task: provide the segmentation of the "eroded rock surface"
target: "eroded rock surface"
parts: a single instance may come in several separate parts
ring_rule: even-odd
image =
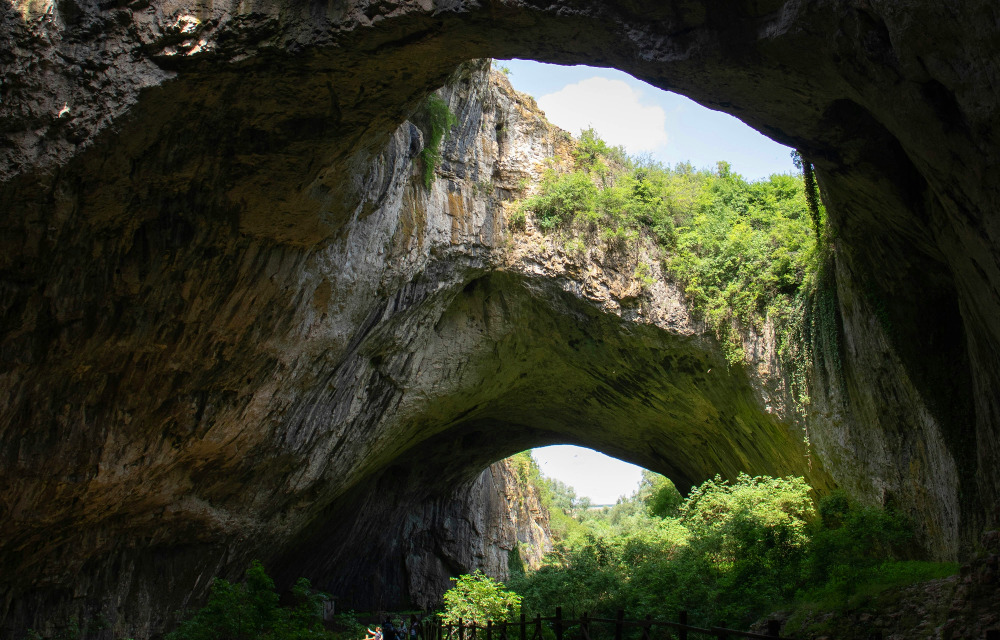
[[[445,144],[437,178],[428,191],[417,159],[425,132],[409,121],[400,126],[375,164],[382,194],[374,208],[349,223],[342,236],[319,247],[297,248],[240,235],[245,247],[206,251],[195,228],[137,230],[120,269],[134,274],[138,290],[83,292],[157,300],[153,308],[132,305],[82,331],[49,389],[79,433],[69,442],[22,439],[9,479],[19,487],[6,527],[15,544],[5,547],[11,596],[7,624],[30,626],[82,612],[120,621],[117,630],[140,636],[162,627],[175,610],[201,599],[214,574],[236,576],[251,557],[262,557],[285,583],[303,574],[352,605],[367,608],[430,603],[452,574],[480,566],[502,576],[512,542],[498,485],[479,473],[494,460],[532,445],[577,441],[669,473],[683,487],[718,472],[731,475],[745,469],[808,475],[819,489],[830,484],[819,464],[811,468],[795,421],[771,412],[754,378],[727,369],[717,343],[690,318],[678,289],[665,281],[644,292],[633,274],[643,248],[619,256],[593,251],[571,257],[555,240],[532,231],[513,234],[504,225],[508,197],[538,178],[549,157],[568,155],[568,136],[546,123],[529,98],[515,94],[503,79],[474,66],[465,68],[444,95],[459,121]],[[207,318],[203,313],[219,293],[228,299],[226,313]],[[85,392],[88,399],[76,409],[65,399]],[[89,456],[82,469],[65,463],[74,456]],[[46,407],[33,405],[27,416],[40,421]],[[269,334],[276,321],[292,333]],[[222,338],[214,355],[204,349]]]
[[[683,485],[719,472],[805,473],[821,488],[834,480],[864,499],[895,503],[919,519],[929,551],[941,559],[957,556],[997,514],[1000,440],[1000,225],[998,217],[997,14],[992,2],[558,2],[553,4],[432,2],[254,3],[234,7],[173,2],[128,5],[66,0],[0,6],[0,243],[0,358],[0,591],[4,632],[100,611],[135,636],[160,627],[189,593],[196,602],[214,575],[237,576],[250,557],[340,586],[368,567],[342,562],[394,542],[357,524],[364,505],[402,505],[417,517],[505,454],[546,442],[578,441],[666,473]],[[465,78],[447,96],[460,118],[432,191],[424,190],[413,162],[427,132],[402,121],[465,60],[486,55],[612,65],[739,117],[781,142],[800,148],[816,165],[835,233],[836,285],[825,349],[818,350],[808,428],[816,453],[807,460],[795,418],[783,411],[781,374],[731,373],[669,285],[639,297],[613,265],[586,276],[544,241],[526,253],[509,246],[499,207],[534,161],[558,152],[559,140],[523,104]],[[768,361],[766,339],[751,351]]]
[[[427,609],[438,607],[443,593],[454,585],[449,578],[477,570],[502,581],[525,565],[537,568],[543,555],[552,548],[546,509],[542,506],[537,488],[524,482],[507,459],[493,464],[471,481],[462,482],[449,493],[427,499],[425,488],[409,492],[385,485],[401,480],[398,472],[354,508],[359,518],[352,511],[332,536],[301,550],[302,565],[308,565],[311,557],[329,555],[329,570],[311,572],[320,587],[338,594],[342,606],[364,603],[375,611],[397,608],[402,604]],[[294,571],[284,572],[293,580],[297,578]]]

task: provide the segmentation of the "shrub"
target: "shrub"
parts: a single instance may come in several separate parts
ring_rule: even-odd
[[[445,135],[458,121],[444,100],[437,96],[432,94],[425,100],[424,111],[430,129],[425,146],[421,153],[421,157],[424,163],[424,183],[426,188],[430,189],[433,183],[436,169],[441,160],[440,147]]]
[[[789,540],[799,544],[806,540],[806,523],[815,516],[815,509],[808,495],[809,487],[801,477],[777,478],[763,476],[753,477],[741,473],[735,483],[724,481],[718,476],[693,489],[679,509],[680,520],[696,534],[705,535],[732,527],[745,527],[745,521],[754,521],[764,527],[786,529]]]
[[[523,596],[524,609],[545,612],[567,603],[598,617],[611,617],[618,608],[670,619],[683,609],[698,623],[744,625],[775,609],[801,600],[835,606],[896,586],[955,573],[955,565],[904,560],[911,553],[912,531],[907,520],[896,511],[856,505],[840,491],[825,497],[815,509],[803,478],[751,477],[743,473],[732,483],[717,477],[693,488],[682,504],[668,479],[646,472],[639,490],[632,497],[604,510],[588,512],[573,535],[562,540],[540,570],[512,579],[511,587]]]
[[[509,229],[518,229],[523,230],[526,226],[526,215],[525,208],[523,203],[518,203],[508,208],[507,224]]]
[[[572,152],[577,165],[580,169],[592,171],[604,176],[609,170],[609,163],[616,165],[623,165],[628,161],[623,147],[610,147],[597,133],[591,126],[590,128],[582,130],[578,143]]]
[[[716,478],[694,488],[682,505],[680,495],[667,478],[646,472],[637,494],[603,512],[589,513],[583,523],[586,531],[565,542],[558,553],[550,554],[543,569],[512,581],[512,587],[524,596],[524,605],[534,611],[547,611],[571,601],[576,609],[611,617],[619,607],[659,617],[674,617],[681,608],[702,622],[748,622],[774,602],[792,597],[800,584],[801,561],[805,552],[807,523],[815,514],[803,479],[740,476],[734,484]],[[668,517],[650,516],[653,510]]]
[[[244,582],[235,584],[223,579],[216,579],[213,583],[208,603],[166,636],[166,640],[322,640],[334,637],[322,628],[323,601],[328,596],[312,589],[308,580],[302,577],[292,589],[293,607],[279,607],[279,595],[274,591],[274,584],[259,561],[254,560],[247,570]]]
[[[500,621],[510,619],[520,612],[521,596],[505,588],[503,584],[495,581],[478,570],[471,574],[467,574],[452,579],[457,584],[443,595],[445,609],[442,619],[447,623],[456,623],[460,620],[477,623],[484,623],[488,620]]]
[[[662,475],[644,469],[637,496],[641,500],[652,517],[663,518],[675,516],[677,511],[684,499],[671,480]]]
[[[544,174],[539,193],[526,201],[523,205],[533,212],[541,229],[549,230],[571,221],[577,216],[593,210],[594,202],[598,192],[596,187],[585,172],[577,171],[564,174],[558,174],[550,169]]]
[[[903,560],[909,553],[909,545],[913,537],[913,531],[908,519],[896,510],[857,505],[840,491],[821,499],[819,511],[823,522],[812,530],[812,542],[806,562],[806,579],[813,584],[825,584],[847,596],[862,582],[861,577],[887,561]]]

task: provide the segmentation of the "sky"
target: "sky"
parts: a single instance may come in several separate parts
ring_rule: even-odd
[[[718,160],[728,161],[736,172],[751,180],[794,171],[789,149],[772,141],[730,115],[710,110],[684,97],[655,88],[617,70],[578,66],[568,67],[522,60],[497,61],[510,70],[509,79],[516,90],[533,95],[549,121],[575,135],[588,126],[593,126],[600,136],[612,145],[623,145],[631,155],[648,154],[660,161],[672,165],[688,160],[697,168],[713,168]],[[637,489],[641,476],[641,468],[589,449],[567,445],[556,445],[532,450],[543,474],[572,486],[578,495],[589,497],[593,504],[612,504],[621,496],[629,496]]]
[[[578,497],[588,496],[593,504],[614,504],[620,496],[630,496],[638,487],[641,477],[641,467],[610,457],[593,450],[571,445],[555,445],[533,449],[532,453],[539,465],[541,473],[548,477],[557,479],[573,487]]]
[[[631,155],[647,154],[669,165],[689,160],[696,168],[714,168],[718,160],[728,161],[736,172],[751,180],[765,178],[774,173],[795,172],[790,156],[790,149],[769,139],[730,115],[708,109],[682,96],[660,90],[617,70],[580,66],[562,66],[525,60],[510,60],[497,63],[510,69],[509,79],[516,90],[533,95],[550,122],[577,136],[582,128],[592,126],[604,140],[613,145],[623,145]]]

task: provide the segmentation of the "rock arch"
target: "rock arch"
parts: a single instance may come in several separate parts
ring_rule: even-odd
[[[162,620],[150,608],[164,585],[204,587],[209,574],[233,569],[256,544],[321,535],[341,502],[348,487],[379,487],[373,468],[389,468],[400,453],[435,461],[436,450],[419,447],[440,424],[452,425],[451,437],[471,437],[500,420],[516,435],[510,398],[487,411],[471,398],[466,417],[427,414],[426,431],[378,435],[378,416],[396,410],[392,359],[373,346],[409,308],[441,322],[451,304],[507,297],[514,308],[538,298],[538,281],[516,275],[485,275],[486,251],[503,232],[457,188],[434,203],[446,215],[430,222],[404,177],[421,134],[400,123],[465,60],[493,54],[614,66],[736,116],[777,140],[801,149],[815,164],[836,232],[836,268],[843,379],[819,369],[825,390],[816,404],[824,471],[859,495],[900,502],[923,520],[929,548],[938,557],[955,557],[997,516],[1000,332],[999,191],[990,171],[998,165],[996,11],[990,2],[968,2],[958,11],[930,2],[556,2],[261,2],[234,9],[212,4],[157,3],[129,8],[69,0],[51,5],[24,3],[2,7],[4,152],[0,156],[4,310],[0,467],[6,629],[25,627],[38,612],[112,606],[154,629]],[[605,440],[593,429],[578,438],[692,482],[709,465],[728,468],[725,454],[686,469],[660,453]],[[666,358],[634,363],[633,379],[593,381],[612,389],[666,370]],[[714,356],[704,347],[670,365],[697,371]],[[544,420],[516,444],[541,442],[552,428]],[[472,445],[480,469],[503,450]],[[766,428],[767,411],[740,401],[741,411]],[[787,468],[801,466],[801,455],[789,454]],[[734,378],[726,394],[751,384]],[[344,357],[371,348],[363,360]]]

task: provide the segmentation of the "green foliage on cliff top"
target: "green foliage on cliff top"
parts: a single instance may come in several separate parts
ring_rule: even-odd
[[[672,168],[652,161],[628,157],[620,148],[610,147],[591,130],[583,132],[574,152],[575,170],[567,172],[546,171],[536,193],[521,203],[519,213],[530,212],[540,229],[586,240],[587,246],[603,248],[609,254],[632,255],[639,273],[637,245],[644,243],[658,250],[663,271],[682,286],[693,312],[704,319],[719,338],[730,365],[745,361],[740,330],[749,327],[762,334],[768,321],[775,325],[779,353],[790,364],[801,369],[811,347],[803,342],[820,260],[816,231],[823,225],[821,205],[813,217],[802,176],[773,175],[768,179],[750,183],[732,171],[728,163],[720,162],[714,171],[698,170],[683,162]],[[807,401],[803,375],[792,375],[797,399]]]

